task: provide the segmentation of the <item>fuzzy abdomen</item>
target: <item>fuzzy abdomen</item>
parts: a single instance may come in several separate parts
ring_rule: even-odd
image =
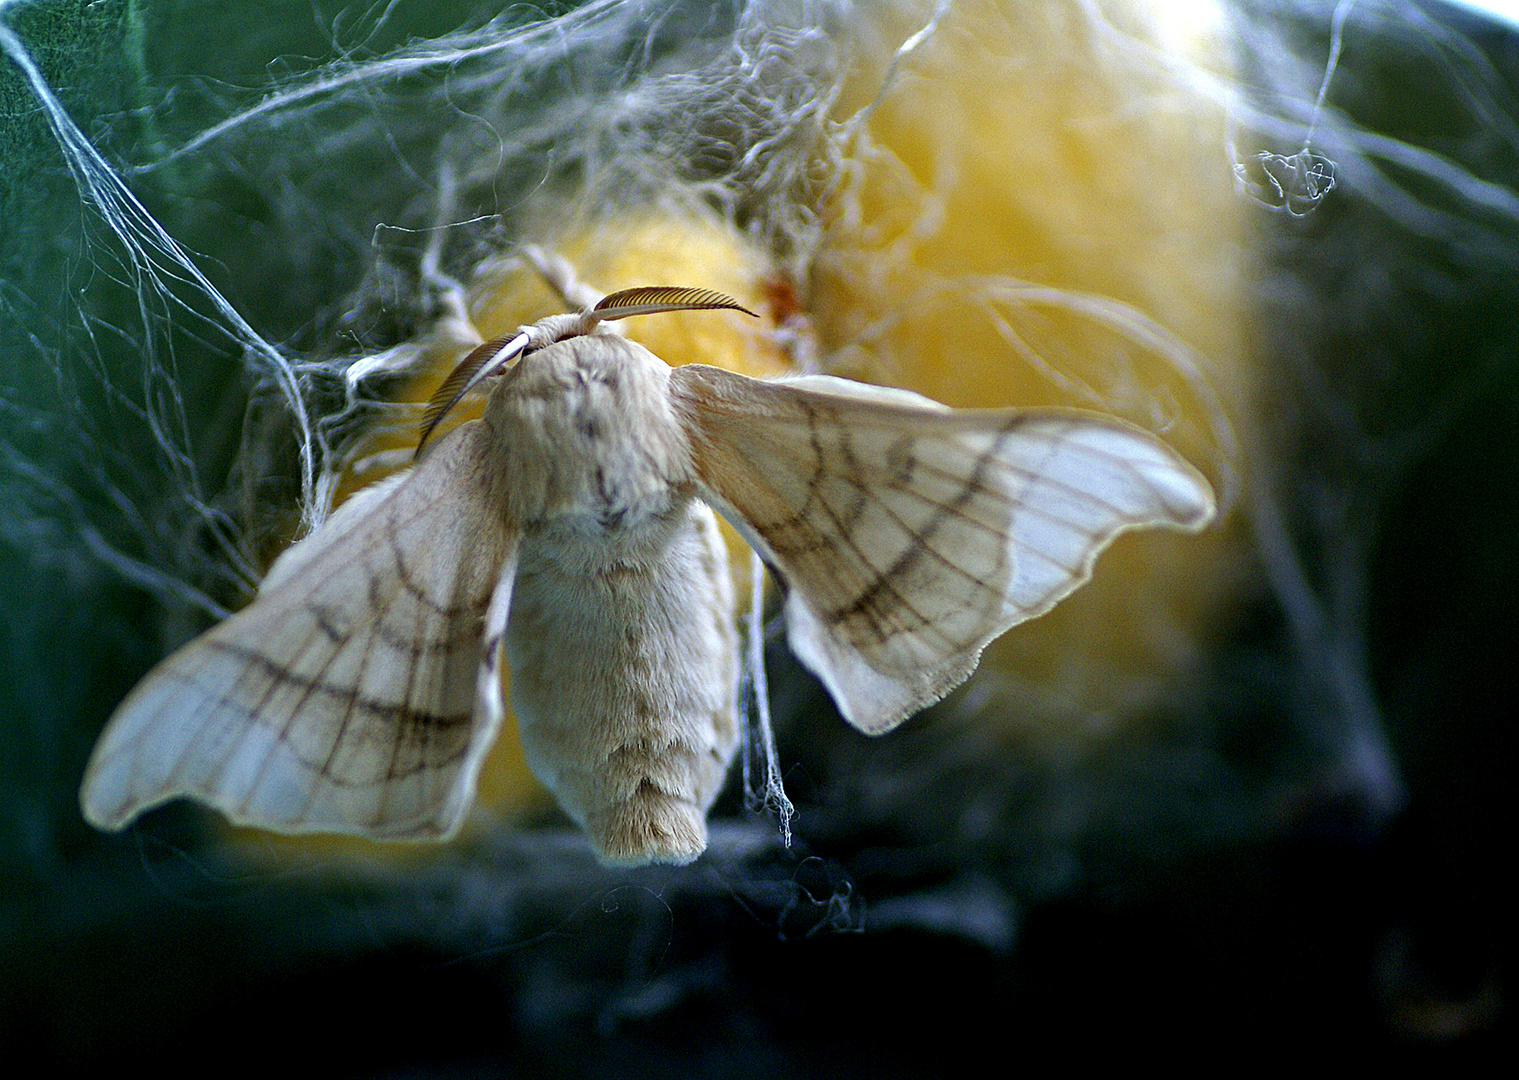
[[[513,704],[528,762],[570,816],[586,828],[602,861],[629,866],[654,861],[685,863],[706,847],[705,813],[719,791],[737,744],[737,654],[732,594],[724,548],[711,510],[700,502],[680,498],[667,516],[638,530],[637,543],[618,544],[620,556],[610,560],[604,541],[586,551],[582,523],[568,517],[547,523],[523,536],[506,640]]]

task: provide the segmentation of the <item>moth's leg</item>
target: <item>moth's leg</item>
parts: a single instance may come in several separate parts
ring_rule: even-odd
[[[426,292],[428,307],[435,320],[432,334],[438,339],[455,341],[466,350],[482,343],[484,339],[468,314],[467,292],[463,283],[443,269],[443,249],[450,232],[449,223],[454,220],[457,186],[452,165],[445,163],[439,173],[437,211],[419,267],[421,283]]]
[[[418,308],[426,313],[427,322],[424,330],[411,339],[378,353],[354,360],[345,371],[345,379],[351,391],[367,380],[381,376],[413,371],[441,353],[462,356],[485,341],[469,314],[467,288],[462,282],[442,269],[443,248],[449,233],[447,223],[452,220],[454,183],[451,169],[445,167],[439,178],[439,204],[433,227],[419,265],[419,284]],[[391,469],[405,462],[388,448],[372,463],[373,467]]]
[[[593,307],[606,295],[578,279],[573,267],[568,260],[561,256],[547,251],[537,245],[527,244],[521,248],[522,256],[540,275],[548,286],[556,292],[566,305],[567,310],[585,310]]]

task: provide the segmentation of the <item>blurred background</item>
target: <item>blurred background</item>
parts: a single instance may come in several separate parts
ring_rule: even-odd
[[[138,1054],[206,1066],[229,1052],[256,1067],[301,1060],[341,1075],[621,1075],[637,1067],[716,1076],[941,1074],[974,1051],[1198,1044],[1487,1052],[1511,1040],[1514,887],[1501,885],[1502,790],[1512,739],[1500,709],[1519,692],[1519,303],[1519,42],[1508,16],[1430,2],[887,2],[715,0],[502,4],[15,0],[0,4],[0,747],[0,1040],[81,1067]],[[791,363],[913,388],[955,405],[1072,405],[1115,413],[1158,433],[1206,472],[1221,495],[1221,521],[1205,535],[1125,537],[1071,602],[993,645],[971,684],[884,739],[853,733],[768,624],[766,654],[793,842],[734,778],[712,815],[712,849],[691,867],[605,871],[502,740],[471,827],[450,845],[418,850],[230,832],[211,814],[176,803],[109,837],[83,824],[76,794],[90,748],[113,707],[155,661],[249,597],[263,566],[385,445],[401,445],[428,366],[451,362],[430,337],[452,289],[483,328],[544,314],[511,259],[525,241],[563,251],[601,289],[662,280],[756,296],[768,319],[752,341],[667,340],[659,355],[767,371]]]

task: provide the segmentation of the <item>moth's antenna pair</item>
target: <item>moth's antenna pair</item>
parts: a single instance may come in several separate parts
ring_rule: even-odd
[[[592,333],[596,324],[640,315],[685,310],[731,309],[758,317],[729,296],[713,290],[667,286],[645,286],[610,293],[584,311],[569,332],[555,340]],[[413,458],[419,458],[426,443],[438,425],[463,397],[487,378],[502,372],[533,344],[533,332],[540,324],[520,328],[515,335],[486,342],[473,349],[452,371],[430,398],[423,415],[421,436]]]

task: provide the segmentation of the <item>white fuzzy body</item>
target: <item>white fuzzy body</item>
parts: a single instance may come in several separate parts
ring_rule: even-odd
[[[689,445],[669,402],[669,367],[641,348],[609,334],[568,339],[527,355],[493,393],[484,419],[506,474],[514,477],[507,515],[521,526],[517,570],[506,634],[512,701],[529,764],[610,862],[690,861],[706,847],[705,813],[720,788],[737,744],[737,657],[732,590],[713,511],[694,498]]]

